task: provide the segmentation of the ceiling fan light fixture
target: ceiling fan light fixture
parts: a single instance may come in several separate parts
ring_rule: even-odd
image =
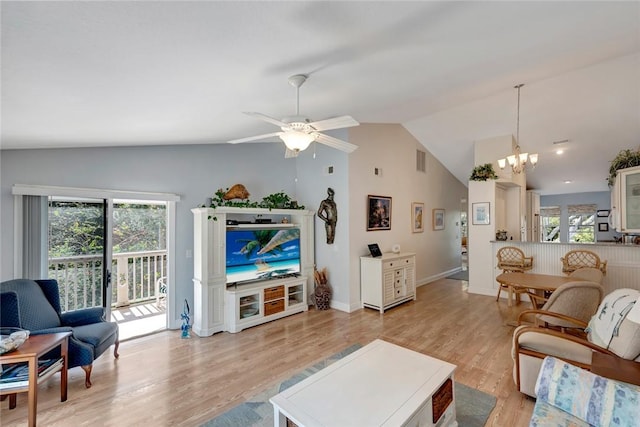
[[[284,132],[279,136],[282,140],[288,149],[297,152],[305,150],[316,138],[316,135],[313,133],[307,133],[299,131],[292,130],[290,131]]]

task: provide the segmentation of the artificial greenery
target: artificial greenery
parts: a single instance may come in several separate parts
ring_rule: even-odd
[[[476,166],[473,170],[471,175],[469,179],[473,181],[485,181],[489,179],[499,179],[493,168],[493,166],[490,162],[485,164]]]
[[[620,151],[616,157],[611,161],[611,165],[609,171],[608,184],[611,188],[614,185],[616,176],[618,170],[638,166],[640,166],[640,149],[636,150],[629,149],[625,149]]]
[[[253,202],[248,199],[239,200],[235,199],[228,200],[224,199],[224,195],[229,191],[229,187],[226,190],[218,189],[213,196],[209,207],[214,209],[218,207],[230,207],[253,208],[280,209],[305,209],[304,205],[298,205],[297,201],[291,199],[286,193],[282,192],[274,193],[264,197],[260,202]],[[217,220],[215,216],[210,219]]]

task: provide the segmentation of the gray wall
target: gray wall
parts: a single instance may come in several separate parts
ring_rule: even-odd
[[[559,206],[561,209],[561,242],[568,242],[568,219],[567,206],[578,204],[596,204],[598,210],[610,210],[611,203],[610,192],[587,192],[583,193],[565,194],[540,196],[540,207],[551,206]],[[620,235],[610,228],[608,232],[599,232],[597,223],[604,223],[608,222],[608,218],[600,217],[596,217],[596,237],[597,241],[612,241],[614,236]]]
[[[1,165],[1,265],[0,280],[14,279],[13,264],[14,197],[10,193],[13,184],[28,184],[171,193],[180,194],[181,200],[177,203],[176,222],[176,302],[186,298],[192,303],[193,293],[193,258],[186,258],[187,250],[193,250],[193,221],[190,209],[203,204],[219,188],[227,188],[236,183],[243,183],[251,194],[250,199],[258,201],[268,194],[283,191],[295,198],[295,183],[296,163],[294,159],[284,159],[284,151],[281,144],[246,144],[234,146],[222,144],[206,145],[141,147],[26,150],[2,150]]]

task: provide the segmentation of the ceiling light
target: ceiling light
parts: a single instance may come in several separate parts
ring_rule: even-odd
[[[569,184],[573,182],[570,180],[565,180],[564,182],[565,184]]]
[[[516,138],[516,144],[515,151],[513,154],[498,160],[498,164],[501,169],[505,168],[507,163],[510,165],[514,174],[518,174],[524,171],[525,167],[528,161],[534,168],[538,161],[538,154],[536,153],[531,154],[527,153],[521,153],[519,142],[519,126],[520,104],[520,88],[525,84],[519,84],[514,87],[517,91],[517,115]]]
[[[565,151],[561,149],[557,149],[559,150],[556,150],[556,154],[559,155],[563,154],[564,152]]]
[[[301,131],[291,130],[286,132],[281,133],[279,136],[285,144],[288,149],[297,152],[305,150],[316,137],[316,133],[308,133]]]

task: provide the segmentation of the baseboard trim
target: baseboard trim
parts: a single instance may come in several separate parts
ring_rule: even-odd
[[[459,272],[462,271],[462,267],[456,267],[456,268],[440,273],[417,280],[416,285],[417,287],[422,286],[440,279],[445,278],[451,275]]]

